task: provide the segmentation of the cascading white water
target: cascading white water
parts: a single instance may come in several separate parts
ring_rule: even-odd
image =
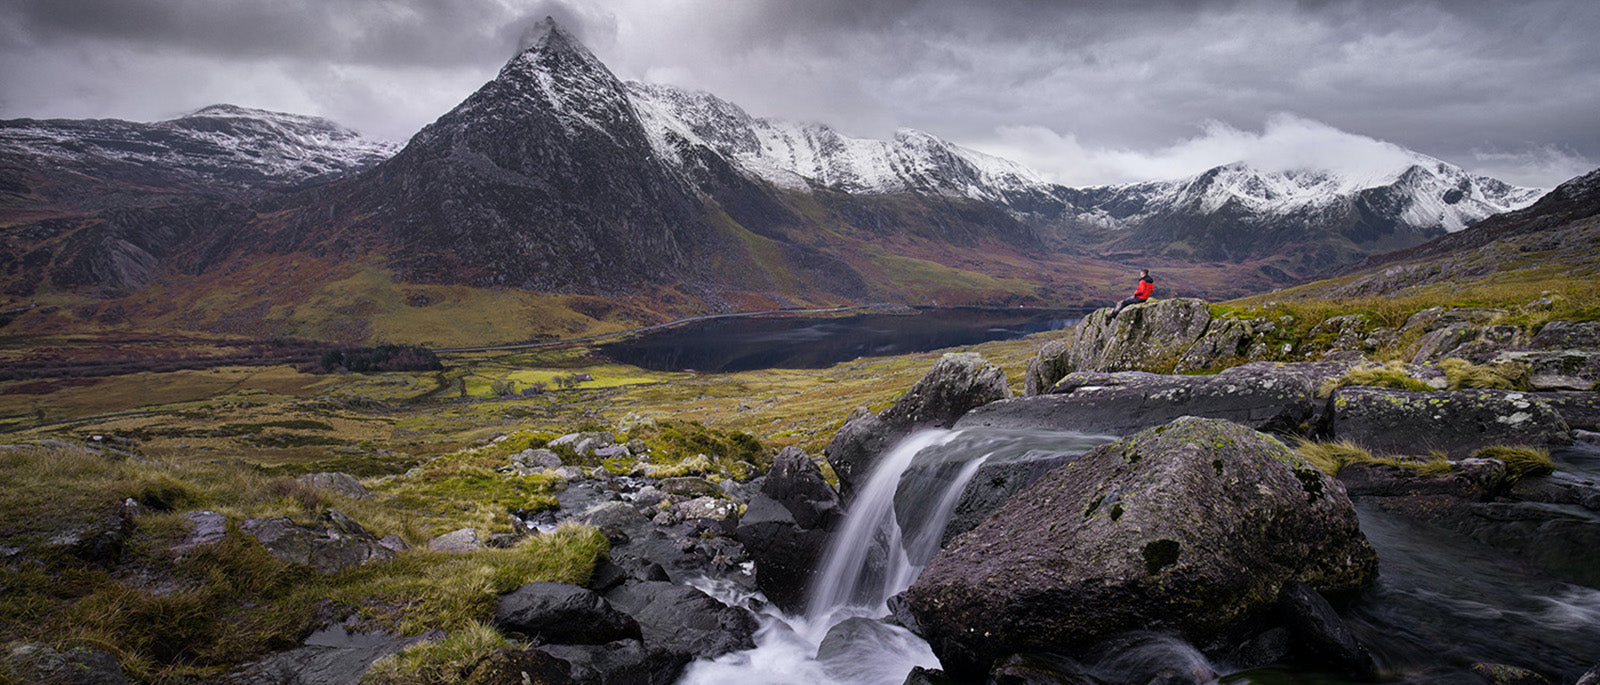
[[[699,685],[746,685],[753,682],[813,685],[819,683],[898,685],[914,666],[937,668],[939,663],[925,641],[903,628],[878,621],[888,615],[886,600],[909,587],[938,550],[946,527],[968,484],[991,458],[1023,462],[1084,451],[1109,438],[1055,433],[1018,433],[930,430],[911,435],[881,457],[852,501],[843,526],[832,538],[810,591],[806,614],[793,617],[768,606],[761,610],[762,627],[755,637],[758,648],[691,665],[681,682]],[[829,633],[856,618],[849,644],[819,658],[818,650]],[[896,516],[896,497],[905,511]],[[740,598],[718,596],[731,603]]]

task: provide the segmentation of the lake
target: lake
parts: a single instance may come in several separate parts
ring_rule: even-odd
[[[820,368],[861,357],[900,355],[1019,337],[1072,325],[1090,310],[1081,308],[1067,309],[947,307],[943,308],[918,308],[906,313],[869,313],[821,318],[801,315],[769,315],[717,319],[695,322],[600,346],[599,352],[616,361],[658,371],[734,372],[767,368]]]

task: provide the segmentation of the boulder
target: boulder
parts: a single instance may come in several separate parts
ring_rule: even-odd
[[[704,478],[689,476],[665,478],[657,484],[657,488],[666,494],[684,497],[716,497],[722,495],[722,490],[715,484]]]
[[[1102,434],[1125,435],[1184,416],[1226,419],[1262,430],[1290,433],[1304,432],[1313,420],[1318,403],[1316,394],[1321,365],[1296,365],[1257,363],[1236,367],[1212,376],[1162,375],[1135,371],[1111,373],[1075,372],[1059,380],[1047,394],[999,401],[975,409],[956,423],[957,428],[979,427],[1073,431]]]
[[[1579,678],[1574,685],[1600,685],[1600,664],[1597,664]]]
[[[329,509],[314,526],[301,526],[285,517],[246,520],[240,526],[241,531],[255,538],[274,556],[286,562],[307,565],[322,573],[334,573],[370,562],[391,559],[396,555],[356,522],[336,510]]]
[[[596,592],[579,586],[549,582],[531,582],[498,598],[493,623],[500,629],[521,634],[544,643],[573,644],[601,644],[624,639],[641,639],[640,625],[630,616],[617,610]]]
[[[770,601],[786,611],[794,612],[804,608],[807,591],[830,538],[830,528],[808,528],[800,525],[790,510],[777,500],[761,493],[751,501],[736,530],[737,538],[755,563],[757,585]]]
[[[511,456],[510,461],[512,465],[530,471],[541,469],[559,469],[564,465],[559,455],[552,450],[545,448],[530,448]]]
[[[1173,371],[1180,373],[1218,368],[1249,357],[1252,346],[1258,341],[1257,328],[1259,322],[1239,319],[1212,320],[1205,333],[1188,348],[1177,361]]]
[[[826,673],[839,683],[880,683],[891,682],[906,675],[904,662],[882,658],[885,648],[908,652],[919,641],[904,628],[891,625],[882,621],[860,617],[853,617],[837,623],[828,630],[818,648],[816,658]]]
[[[481,549],[485,547],[476,530],[471,528],[463,528],[437,536],[429,540],[428,547],[434,551],[450,553],[466,553]]]
[[[1441,475],[1420,475],[1403,467],[1383,464],[1354,464],[1346,466],[1339,472],[1338,477],[1350,496],[1399,497],[1434,495],[1444,495],[1474,501],[1487,500],[1503,491],[1508,484],[1508,471],[1503,461],[1483,459],[1467,459],[1451,463],[1451,472]]]
[[[359,683],[373,662],[420,643],[442,639],[445,635],[435,630],[416,637],[400,637],[385,633],[349,633],[342,624],[314,632],[304,640],[301,646],[272,654],[260,660],[242,666],[215,681],[237,685],[323,685],[337,683]]]
[[[1538,350],[1572,350],[1577,349],[1600,350],[1600,321],[1576,322],[1556,320],[1545,323],[1529,343],[1529,347]]]
[[[570,682],[582,685],[667,685],[675,683],[692,658],[685,653],[649,648],[642,641],[629,639],[598,645],[545,645],[534,650],[565,664]],[[514,685],[525,682],[519,679],[511,681]]]
[[[27,642],[10,642],[3,647],[5,668],[0,673],[16,678],[16,682],[40,685],[122,685],[128,682],[116,658],[107,652],[77,648],[59,651],[47,645]]]
[[[644,643],[652,650],[661,650],[694,658],[713,658],[730,652],[754,648],[753,635],[759,626],[756,620],[746,609],[725,605],[696,588],[669,582],[628,582],[604,595],[612,605],[634,617],[642,630]]]
[[[189,527],[189,532],[181,542],[172,548],[176,552],[182,553],[194,548],[221,542],[226,536],[227,517],[219,512],[209,510],[187,511],[181,516]]]
[[[313,488],[327,490],[352,499],[363,499],[370,496],[369,491],[352,475],[340,472],[321,472],[302,475],[296,479],[300,484]]]
[[[785,448],[778,454],[761,487],[760,492],[777,501],[790,511],[796,522],[803,528],[828,528],[835,524],[842,513],[839,495],[825,480],[815,462],[800,448],[791,446]]]
[[[877,416],[860,409],[853,414],[832,440],[826,451],[827,458],[839,479],[841,495],[848,499],[856,482],[865,480],[877,458],[894,444],[917,428],[933,427],[948,428],[970,409],[1011,396],[1004,372],[975,353],[950,353],[943,355],[933,368],[889,408]]]
[[[1449,392],[1422,392],[1366,387],[1348,387],[1335,390],[1331,398],[1332,434],[1338,440],[1347,440],[1379,453],[1420,455],[1438,449],[1454,457],[1463,457],[1482,447],[1494,445],[1558,445],[1571,443],[1568,426],[1558,413],[1540,399],[1527,393],[1491,390],[1464,390]]]
[[[1547,476],[1520,479],[1511,486],[1507,494],[1508,498],[1518,501],[1580,506],[1591,511],[1600,512],[1600,479],[1586,475],[1558,471]]]
[[[1133,629],[1171,631],[1200,644],[1273,607],[1284,584],[1300,580],[1323,592],[1351,592],[1366,585],[1377,575],[1377,557],[1359,529],[1356,513],[1340,484],[1305,462],[1277,440],[1227,421],[1186,417],[1096,449],[1049,474],[1002,505],[987,520],[936,555],[907,593],[907,603],[942,664],[957,678],[979,679],[998,658],[1017,652],[1075,649]]]
[[[109,567],[120,561],[126,543],[135,527],[127,509],[119,511],[95,513],[74,525],[51,536],[46,542],[46,546],[63,550],[85,561]]]
[[[1029,364],[1026,387],[1040,389],[1052,386],[1059,375],[1076,371],[1097,371],[1170,370],[1205,334],[1211,322],[1209,303],[1192,297],[1151,301],[1130,307],[1114,318],[1110,308],[1097,310],[1079,322],[1060,345],[1048,345]],[[1214,347],[1226,348],[1226,344],[1216,343]]]
[[[739,505],[731,500],[714,497],[700,497],[679,503],[672,507],[672,514],[680,520],[693,522],[700,521],[702,528],[712,528],[721,533],[732,534],[737,527],[739,516]]]
[[[1508,351],[1499,353],[1493,361],[1514,362],[1526,366],[1532,375],[1529,384],[1534,390],[1553,391],[1589,391],[1600,379],[1600,350],[1556,350],[1552,351]]]
[[[615,445],[616,436],[610,432],[592,431],[564,435],[550,441],[546,447],[556,447],[565,446],[570,447],[581,456],[594,456],[597,450]]]
[[[1535,392],[1527,395],[1544,403],[1556,411],[1570,428],[1592,431],[1600,431],[1600,393],[1592,392]]]
[[[1279,612],[1292,637],[1296,654],[1307,663],[1328,668],[1361,682],[1375,682],[1378,678],[1378,667],[1370,652],[1357,640],[1355,635],[1321,594],[1304,582],[1292,582],[1283,587],[1278,600]]]

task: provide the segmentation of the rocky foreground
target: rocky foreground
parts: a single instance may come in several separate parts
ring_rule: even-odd
[[[1282,357],[1265,323],[1213,318],[1203,301],[1169,300],[1132,307],[1113,320],[1100,310],[1041,352],[1029,368],[1026,395],[1012,398],[1004,374],[975,354],[948,354],[891,407],[877,414],[860,409],[839,429],[825,455],[839,486],[828,483],[813,456],[788,448],[764,476],[669,475],[641,465],[626,475],[569,465],[551,448],[518,451],[500,469],[503,478],[540,473],[567,483],[556,508],[519,518],[516,532],[489,537],[470,527],[434,538],[429,547],[449,555],[511,545],[573,522],[595,527],[609,540],[610,552],[586,585],[532,582],[498,597],[491,624],[517,642],[450,675],[471,683],[673,683],[691,662],[753,647],[760,597],[790,612],[802,609],[821,554],[877,460],[895,442],[921,428],[1067,430],[1123,437],[1080,456],[1032,467],[986,467],[963,494],[938,553],[909,591],[891,601],[892,620],[927,638],[946,671],[908,673],[908,682],[1104,682],[1073,666],[1139,645],[1180,638],[1216,662],[1239,668],[1291,663],[1363,682],[1397,678],[1351,632],[1335,608],[1358,603],[1381,570],[1355,513],[1359,503],[1466,536],[1566,583],[1600,588],[1592,551],[1600,546],[1600,483],[1495,457],[1502,446],[1549,447],[1596,439],[1600,323],[1548,322],[1536,336],[1499,329],[1472,311],[1428,311],[1388,333],[1330,322],[1331,349],[1306,362],[1249,360]],[[383,562],[406,551],[398,539],[378,539],[335,510],[312,526],[282,517],[233,521],[214,511],[192,511],[176,554],[218,543],[232,524],[279,559],[326,574]],[[330,616],[329,626],[292,648],[222,676],[224,682],[356,682],[376,660],[445,635],[340,637],[360,623]],[[47,682],[91,671],[99,683],[121,681],[114,658],[100,651],[59,652],[38,644],[8,645],[13,667]],[[63,535],[56,543],[83,557],[115,565],[120,545],[141,515],[137,502],[100,528]],[[1600,657],[1588,653],[1585,664],[1487,663],[1448,674],[1502,683],[1570,679]],[[634,459],[639,449],[599,432],[568,435],[550,443],[587,458]],[[1217,677],[1205,663],[1173,659],[1143,666],[1138,682],[1203,682]],[[1368,456],[1330,469],[1303,456],[1304,445],[1344,441]],[[1361,358],[1387,334],[1416,348],[1409,364],[1377,368]],[[1503,371],[1517,389],[1462,388],[1458,359]],[[304,485],[363,498],[365,485],[340,473],[306,476]],[[1190,375],[1151,372],[1228,366],[1218,374]],[[834,645],[868,626],[840,624]]]

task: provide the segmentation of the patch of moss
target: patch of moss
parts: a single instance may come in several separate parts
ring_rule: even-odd
[[[1147,573],[1152,576],[1176,562],[1181,552],[1181,546],[1177,541],[1166,539],[1161,539],[1149,543],[1144,546],[1142,551]]]

